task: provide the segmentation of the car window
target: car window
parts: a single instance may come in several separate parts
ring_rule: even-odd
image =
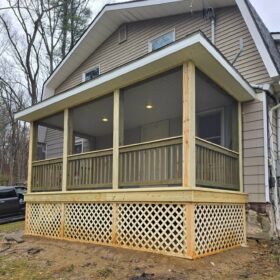
[[[1,189],[0,187],[0,199],[8,198],[17,197],[17,195],[14,189]]]

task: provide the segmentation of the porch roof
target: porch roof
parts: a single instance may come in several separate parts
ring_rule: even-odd
[[[255,99],[255,92],[249,84],[213,45],[208,40],[201,32],[196,32],[157,51],[148,54],[138,59],[116,69],[106,73],[93,80],[85,82],[60,94],[54,96],[15,114],[16,119],[27,121],[34,121],[51,115],[61,111],[66,108],[73,107],[114,91],[116,89],[125,87],[176,67],[189,60],[193,61],[197,68],[203,72],[227,92],[240,102],[249,101]]]

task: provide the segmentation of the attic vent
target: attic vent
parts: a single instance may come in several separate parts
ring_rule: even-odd
[[[122,43],[126,41],[127,39],[127,27],[125,24],[123,25],[119,28],[119,43]]]

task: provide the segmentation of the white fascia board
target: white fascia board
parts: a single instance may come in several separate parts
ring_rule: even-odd
[[[272,78],[280,76],[275,66],[270,54],[260,33],[246,3],[245,4],[245,0],[236,0],[236,2],[243,17],[244,21],[245,21],[251,35],[260,54],[262,58],[264,64],[267,70],[269,75]]]
[[[190,36],[185,39],[175,43],[160,50],[149,54],[144,57],[110,72],[102,75],[98,78],[80,85],[63,93],[54,96],[15,114],[15,118],[18,119],[26,120],[25,117],[37,111],[64,101],[79,94],[89,90],[93,90],[95,88],[120,77],[122,77],[138,69],[140,69],[153,63],[161,60],[170,55],[174,54],[194,45],[199,44],[203,46],[211,55],[234,79],[243,89],[251,99],[255,99],[255,92],[250,86],[238,73],[229,62],[225,60],[223,56],[199,33]]]

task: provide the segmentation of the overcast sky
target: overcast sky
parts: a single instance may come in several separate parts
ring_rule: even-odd
[[[268,28],[271,32],[280,32],[280,0],[250,0]],[[92,1],[93,5],[94,14],[95,14],[102,8],[105,3],[112,2],[125,2],[129,0],[124,1],[122,0],[105,0],[99,1],[101,0],[94,0],[96,1]]]
[[[250,0],[268,28],[271,32],[280,32],[280,1],[278,0]]]

